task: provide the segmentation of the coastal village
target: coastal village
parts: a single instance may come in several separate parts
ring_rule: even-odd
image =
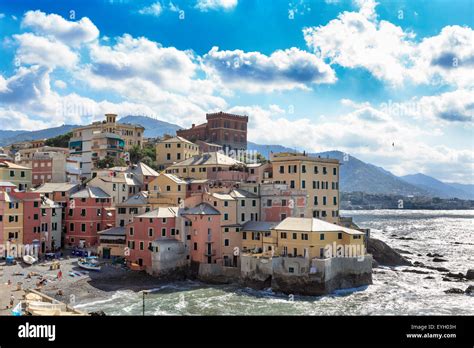
[[[350,218],[339,216],[339,185],[340,163],[336,159],[313,157],[305,153],[272,153],[268,159],[247,150],[247,134],[248,116],[219,112],[206,114],[206,122],[158,139],[145,139],[143,126],[118,123],[116,114],[106,114],[104,120],[74,129],[67,148],[46,145],[45,140],[26,141],[5,146],[0,156],[0,234],[3,256],[7,262],[33,263],[62,258],[65,254],[80,256],[79,266],[89,272],[100,271],[101,264],[119,264],[133,272],[145,272],[160,279],[182,274],[210,282],[240,282],[251,287],[268,288],[290,294],[316,295],[329,293],[337,289],[366,285],[372,282],[372,257],[366,251],[369,232],[356,226]],[[155,168],[131,158],[131,149],[153,146],[156,150]]]

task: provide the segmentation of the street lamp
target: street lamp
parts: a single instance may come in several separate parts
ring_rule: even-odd
[[[145,316],[145,295],[147,295],[152,291],[148,290],[143,290],[142,293],[142,315]]]

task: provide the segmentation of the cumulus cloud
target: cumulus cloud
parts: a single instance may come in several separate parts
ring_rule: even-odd
[[[39,33],[52,36],[66,44],[75,46],[95,40],[99,35],[99,31],[89,18],[85,17],[77,21],[69,21],[56,14],[47,14],[41,11],[38,10],[34,11],[28,11],[25,15],[22,21],[22,27],[30,28]]]
[[[113,80],[124,80],[134,78],[138,78],[149,81],[162,87],[181,91],[189,89],[196,71],[196,67],[191,53],[185,51],[181,51],[173,47],[163,47],[157,43],[149,40],[143,37],[139,38],[134,38],[127,34],[118,38],[115,45],[109,46],[97,44],[91,45],[90,55],[91,59],[90,69],[91,73],[97,76]]]
[[[32,119],[27,115],[17,111],[11,109],[7,109],[0,107],[0,124],[2,124],[2,130],[35,130],[42,129],[47,127],[47,123],[37,120]]]
[[[269,57],[259,52],[245,52],[241,50],[222,51],[217,47],[213,47],[202,59],[205,69],[210,76],[218,80],[224,85],[250,91],[263,91],[270,92],[276,90],[287,90],[296,88],[305,89],[311,84],[332,83],[336,80],[335,73],[329,66],[313,54],[294,48],[275,51]]]
[[[31,33],[26,33],[13,36],[19,45],[19,46],[16,52],[16,56],[22,64],[37,64],[53,68],[56,67],[66,67],[71,68],[75,67],[78,62],[78,57],[69,47],[58,41],[41,36],[38,36]]]
[[[461,86],[473,85],[474,81],[472,70],[474,63],[474,32],[471,28],[456,26],[450,26],[443,28],[440,34],[417,42],[413,33],[384,20],[378,20],[375,11],[376,2],[369,0],[361,0],[356,2],[360,8],[358,12],[342,12],[338,17],[327,24],[316,27],[305,28],[303,32],[307,45],[323,58],[332,64],[336,64],[346,68],[364,68],[377,78],[388,82],[394,85],[401,85],[407,81],[419,84],[440,83],[446,83]]]
[[[237,5],[238,4],[238,0],[198,0],[195,7],[201,11],[206,12],[210,10],[230,10],[234,9]]]
[[[138,11],[140,14],[147,15],[151,15],[157,17],[159,17],[163,11],[162,5],[158,2],[156,2],[148,6],[143,8]]]
[[[293,148],[315,152],[337,150],[349,153],[365,161],[380,165],[398,175],[421,172],[433,175],[442,180],[456,180],[460,182],[470,182],[474,165],[474,156],[471,149],[454,148],[444,144],[443,133],[434,131],[431,127],[417,126],[398,117],[390,115],[371,105],[364,105],[349,112],[330,119],[321,118],[316,123],[313,117],[291,119],[284,109],[275,105],[264,108],[260,106],[238,106],[231,108],[229,112],[249,115],[249,140],[261,144],[278,144]],[[439,140],[435,145],[426,142],[429,137]],[[453,179],[453,168],[456,168],[455,179]]]

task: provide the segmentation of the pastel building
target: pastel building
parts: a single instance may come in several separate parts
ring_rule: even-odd
[[[96,187],[88,187],[71,195],[67,205],[66,223],[65,224],[66,230],[65,243],[70,246],[74,246],[89,247],[97,245],[98,241],[98,232],[115,226],[115,208],[112,208],[111,197],[101,189]]]
[[[32,172],[31,168],[30,168],[6,161],[0,161],[0,181],[5,182],[9,182],[13,184],[21,191],[27,190],[32,187]]]
[[[16,197],[14,193],[15,185],[8,182],[0,182],[0,241],[3,245],[8,242],[23,244],[23,214],[24,210],[22,201]]]
[[[102,171],[100,174],[88,182],[88,185],[100,188],[110,196],[113,207],[114,206],[127,200],[131,196],[140,192],[141,183],[137,180],[133,174],[126,172],[106,172]]]
[[[144,191],[140,191],[140,192],[130,197],[125,201],[121,203],[116,204],[116,226],[122,227],[132,222],[135,217],[145,213],[152,210],[152,205],[153,204],[149,203],[148,192]]]
[[[319,218],[332,223],[336,223],[339,218],[339,161],[335,159],[325,159],[318,157],[308,156],[307,154],[291,153],[277,153],[271,155],[272,170],[273,182],[279,184],[288,184],[290,189],[303,190],[307,192],[308,197],[305,217],[310,217]]]
[[[222,263],[222,237],[220,219],[220,212],[207,203],[201,203],[196,206],[191,208],[186,208],[182,211],[181,215],[187,219],[186,224],[186,236],[190,246],[190,260],[199,263]]]
[[[180,240],[182,231],[177,227],[176,219],[178,215],[178,207],[161,207],[146,213],[136,216],[133,221],[125,226],[127,245],[129,253],[126,257],[127,261],[136,269],[146,270],[150,274],[152,271],[152,259],[151,255],[152,247],[152,242],[158,239],[169,238]]]
[[[156,147],[156,161],[160,169],[162,170],[171,165],[175,163],[180,162],[187,159],[199,154],[199,146],[184,138],[179,136],[175,136],[157,142]]]

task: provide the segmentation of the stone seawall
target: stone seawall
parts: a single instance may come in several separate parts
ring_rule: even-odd
[[[251,256],[242,256],[241,261],[241,280],[245,286],[260,289],[271,287],[275,291],[291,294],[312,295],[321,295],[328,294],[338,289],[344,289],[357,287],[372,284],[372,257],[368,255],[361,259],[357,258],[337,258],[308,260],[304,258],[275,257],[271,259],[258,258]]]

